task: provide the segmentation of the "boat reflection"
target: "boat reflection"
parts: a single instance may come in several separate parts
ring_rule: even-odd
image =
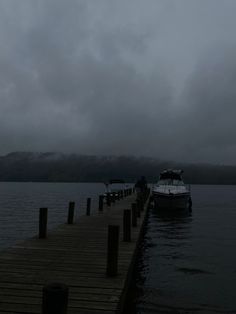
[[[175,267],[176,263],[189,259],[187,251],[190,244],[191,245],[192,212],[188,210],[174,211],[161,210],[161,209],[150,207],[147,224],[145,228],[144,237],[140,247],[139,253],[135,268],[133,284],[127,305],[126,313],[165,313],[169,313],[169,309],[165,307],[166,301],[165,297],[166,287],[171,287],[173,278],[171,276]],[[155,305],[156,300],[158,304]],[[178,307],[176,313],[178,313]]]
[[[181,254],[183,252],[178,247],[185,246],[186,242],[185,240],[189,240],[191,237],[192,216],[192,212],[188,210],[174,211],[163,210],[155,208],[150,209],[149,221],[150,225],[149,234],[151,235],[152,239],[156,246],[161,246],[166,248],[170,246],[172,249],[165,252],[165,254],[174,254],[173,250],[176,254]],[[176,250],[174,248],[175,246]]]
[[[150,209],[152,218],[164,221],[170,221],[183,222],[186,218],[189,223],[189,218],[192,217],[192,210],[186,209],[176,211],[164,209],[153,207]]]

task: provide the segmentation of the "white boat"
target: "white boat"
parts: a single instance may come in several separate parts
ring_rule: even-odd
[[[183,170],[177,170],[167,169],[160,173],[159,181],[157,183],[153,188],[152,193],[153,198],[155,207],[162,209],[176,210],[181,209],[190,209],[192,205],[190,190],[190,187],[184,184],[182,177]]]

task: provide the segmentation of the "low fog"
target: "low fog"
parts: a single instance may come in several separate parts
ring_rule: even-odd
[[[87,1],[38,0],[30,1],[1,0],[0,5],[0,126],[0,155],[15,151],[53,151],[71,153],[105,155],[124,155],[147,156],[177,161],[225,164],[235,164],[236,144],[235,140],[236,124],[234,120],[236,115],[236,47],[235,26],[236,1],[232,0],[142,0],[117,1],[113,0]]]

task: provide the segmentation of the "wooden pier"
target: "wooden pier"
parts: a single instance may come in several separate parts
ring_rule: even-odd
[[[103,209],[98,210],[95,214],[81,216],[75,223],[62,225],[47,234],[46,238],[37,237],[27,240],[4,251],[0,255],[0,313],[37,314],[42,313],[42,288],[51,283],[64,283],[69,289],[68,308],[67,312],[60,312],[71,314],[99,314],[122,313],[129,282],[145,217],[147,209],[145,205],[137,221],[137,225],[131,226],[131,242],[128,236],[123,237],[123,214],[125,209],[130,209],[137,196],[133,194],[114,203],[110,206],[105,205]],[[107,276],[108,225],[120,226],[118,261],[118,272],[116,276]]]

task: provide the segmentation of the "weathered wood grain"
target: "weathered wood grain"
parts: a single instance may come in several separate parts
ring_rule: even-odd
[[[123,209],[131,209],[131,205],[135,200],[135,196],[131,195],[111,206],[104,206],[103,212],[81,217],[71,225],[65,224],[48,233],[46,239],[40,239],[36,236],[1,252],[0,257],[0,313],[24,314],[28,313],[35,314],[41,313],[42,289],[45,284],[53,282],[61,282],[69,286],[69,305],[68,314],[80,313],[87,314],[105,314],[118,313],[120,304],[123,297],[134,256],[142,225],[146,212],[142,212],[141,217],[138,221],[137,227],[132,228],[131,242],[123,242]],[[109,224],[116,224],[120,226],[118,273],[116,277],[110,278],[106,276],[107,230]]]

